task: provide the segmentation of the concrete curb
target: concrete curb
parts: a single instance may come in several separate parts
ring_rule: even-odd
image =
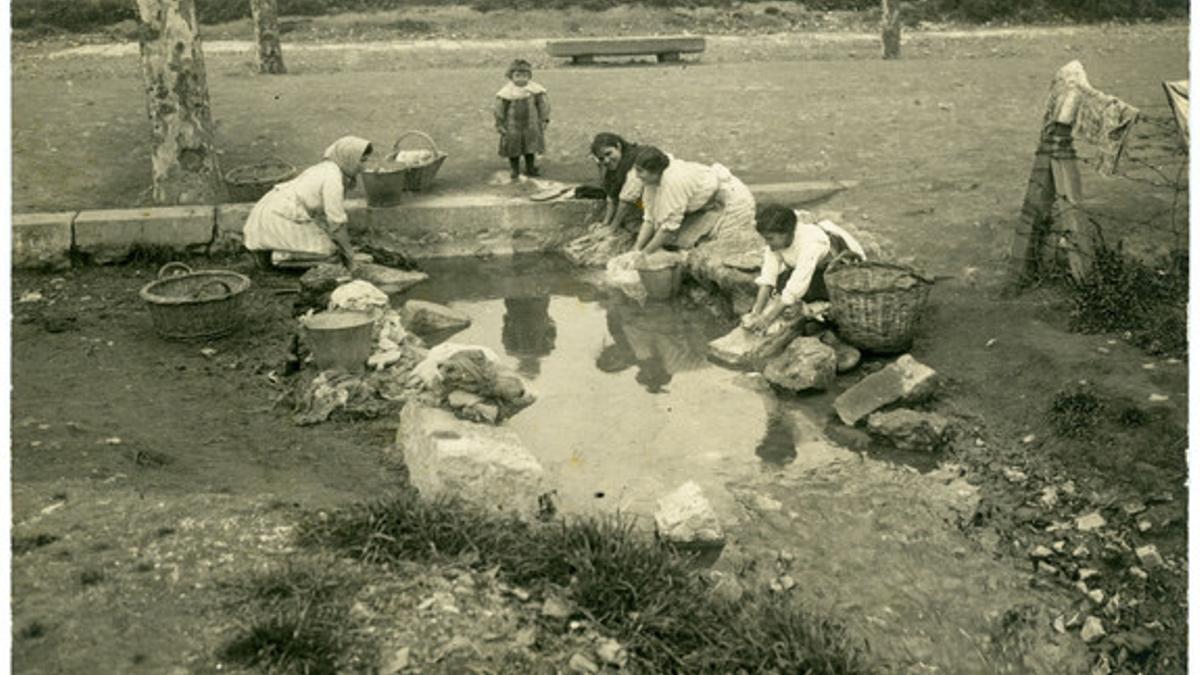
[[[397,248],[416,258],[497,255],[550,250],[577,236],[602,213],[603,201],[570,199],[536,202],[525,197],[482,192],[458,192],[413,196],[400,206],[372,209],[362,200],[347,201],[352,236],[377,246]],[[126,259],[136,246],[163,247],[182,252],[232,252],[241,249],[242,227],[254,204],[211,205],[13,214],[13,269],[63,270],[78,262],[113,263]],[[758,199],[795,204],[822,198],[858,185],[856,181],[819,181],[748,186]]]

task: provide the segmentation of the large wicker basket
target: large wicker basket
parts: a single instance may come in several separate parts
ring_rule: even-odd
[[[236,167],[224,173],[224,179],[228,190],[230,202],[256,202],[277,184],[289,180],[298,174],[296,167],[278,158],[272,158],[255,163]]]
[[[392,153],[379,163],[371,163],[362,170],[364,189],[366,193],[368,205],[372,207],[382,207],[393,206],[400,202],[404,191],[423,191],[431,185],[438,171],[448,155],[440,151],[433,139],[429,135],[417,130],[412,130],[403,133],[395,142]],[[401,144],[407,137],[420,137],[428,146],[429,158],[416,164],[398,162]]]
[[[876,353],[896,353],[906,351],[911,347],[917,322],[926,303],[933,281],[906,266],[883,262],[844,262],[839,258],[829,265],[824,274],[824,280],[830,295],[831,311],[839,336],[859,348]]]
[[[162,338],[170,340],[191,340],[216,338],[229,334],[241,324],[243,316],[241,310],[244,293],[252,285],[249,278],[236,272],[216,270],[193,272],[186,264],[174,262],[163,266],[159,273],[159,279],[148,284],[139,293],[149,308],[154,329]]]

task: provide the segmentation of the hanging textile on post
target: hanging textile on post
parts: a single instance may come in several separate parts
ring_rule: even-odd
[[[1189,105],[1189,80],[1184,80],[1169,82],[1163,82],[1163,86],[1172,109],[1179,129],[1183,139],[1185,149],[1189,148],[1189,129],[1188,125]]]

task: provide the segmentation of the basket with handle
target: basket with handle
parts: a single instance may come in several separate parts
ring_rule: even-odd
[[[431,185],[438,171],[448,155],[439,149],[432,137],[422,131],[410,130],[401,134],[394,144],[392,152],[381,162],[371,164],[363,168],[363,181],[369,207],[393,206],[398,203],[404,191],[423,191]],[[406,162],[402,157],[401,143],[409,137],[417,137],[423,140],[428,147],[424,149],[429,154]]]
[[[859,348],[876,353],[895,353],[907,351],[911,346],[918,319],[926,304],[933,281],[910,267],[894,263],[860,260],[851,262],[844,253],[833,260],[825,269],[824,280],[830,296],[832,317],[840,337]]]
[[[289,180],[297,175],[298,171],[295,166],[277,157],[272,157],[258,162],[239,166],[225,172],[223,177],[226,184],[231,202],[256,202],[277,184]]]
[[[171,262],[160,268],[157,280],[145,285],[140,291],[140,295],[148,306],[155,331],[164,339],[175,340],[211,339],[229,334],[239,326],[242,320],[242,300],[251,283],[249,278],[236,272],[219,270],[192,271],[190,267],[180,262]]]

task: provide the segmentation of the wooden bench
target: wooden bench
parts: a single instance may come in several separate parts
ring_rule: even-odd
[[[570,57],[575,64],[592,63],[596,57],[655,55],[659,63],[680,61],[682,53],[702,53],[705,49],[705,38],[701,36],[649,36],[645,37],[589,38],[554,40],[547,41],[547,52],[553,57]]]

